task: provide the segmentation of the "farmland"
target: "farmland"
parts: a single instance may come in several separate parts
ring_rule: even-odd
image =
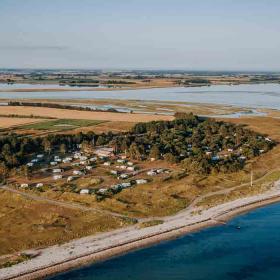
[[[0,117],[0,129],[2,129],[14,127],[33,124],[34,125],[35,123],[42,122],[42,119],[26,118],[28,117],[23,118],[19,118],[15,117],[11,118],[12,117]]]
[[[61,119],[72,119],[104,121],[109,121],[132,122],[144,122],[156,120],[171,120],[174,118],[171,116],[158,115],[136,114],[119,113],[103,112],[97,112],[75,111],[65,109],[43,108],[32,107],[22,106],[1,106],[1,115],[9,115],[12,111],[14,115],[15,114],[25,116],[35,115],[47,118],[49,117]]]
[[[67,119],[58,119],[60,120],[55,120],[43,121],[38,123],[25,125],[24,125],[19,128],[26,130],[37,130],[56,131],[62,131],[74,129],[82,127],[94,126],[95,125],[102,123],[102,121],[87,120]]]

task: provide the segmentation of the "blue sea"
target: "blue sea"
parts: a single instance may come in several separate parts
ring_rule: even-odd
[[[225,225],[208,228],[195,233],[189,234],[177,239],[161,243],[151,247],[142,249],[102,262],[98,263],[49,278],[52,280],[126,280],[130,279],[137,280],[231,280],[261,280],[280,279],[280,204],[273,204],[234,218]]]

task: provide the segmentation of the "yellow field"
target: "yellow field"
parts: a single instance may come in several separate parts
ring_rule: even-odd
[[[0,128],[8,128],[16,126],[30,124],[44,121],[44,119],[28,118],[18,118],[4,117],[0,117]],[[1,110],[2,112],[2,109]]]
[[[97,112],[69,110],[65,109],[45,108],[39,107],[17,106],[3,106],[1,109],[1,115],[10,115],[12,111],[12,113],[16,115],[23,115],[27,116],[34,115],[49,118],[47,117],[52,117],[62,119],[75,119],[98,120],[112,121],[125,122],[145,122],[157,120],[171,120],[174,118],[171,116],[158,115],[136,114],[121,113],[101,112]]]

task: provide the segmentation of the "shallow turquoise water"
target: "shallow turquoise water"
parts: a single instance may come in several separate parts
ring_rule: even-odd
[[[186,235],[178,239],[162,243],[149,248],[143,249],[103,262],[49,278],[53,280],[77,279],[82,280],[125,280],[129,279],[142,280],[164,280],[168,279],[175,280],[179,280],[183,279],[190,280],[239,280],[248,279],[261,280],[280,279],[280,204],[275,204],[254,211],[238,217],[232,220],[226,225],[206,229],[196,233]],[[235,227],[241,226],[240,231]]]

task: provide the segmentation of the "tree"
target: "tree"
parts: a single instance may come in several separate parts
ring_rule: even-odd
[[[168,162],[173,164],[177,162],[177,161],[176,157],[172,154],[170,153],[168,153],[164,155],[164,159]]]
[[[0,180],[1,182],[5,182],[6,179],[8,175],[8,169],[6,165],[2,162],[0,164]]]
[[[45,152],[49,154],[50,154],[51,150],[51,145],[50,141],[46,138],[44,138],[43,141],[43,147]]]
[[[60,153],[62,154],[66,154],[67,150],[67,148],[65,144],[64,143],[60,145]]]
[[[160,151],[157,145],[155,145],[151,148],[150,153],[150,158],[160,159]]]
[[[141,160],[141,154],[139,149],[136,143],[134,143],[136,142],[132,143],[129,149],[129,154],[132,159]]]

